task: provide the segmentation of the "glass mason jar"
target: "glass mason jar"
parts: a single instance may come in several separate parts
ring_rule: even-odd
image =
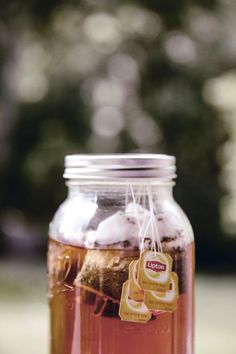
[[[51,321],[51,354],[193,354],[193,289],[194,267],[194,242],[192,229],[186,216],[173,198],[172,192],[175,176],[175,158],[167,155],[143,154],[123,154],[119,155],[66,155],[64,176],[67,180],[68,196],[57,211],[49,227],[48,271],[49,275],[49,297]]]

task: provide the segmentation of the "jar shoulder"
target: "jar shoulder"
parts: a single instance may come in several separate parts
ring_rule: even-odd
[[[70,242],[75,241],[79,243],[83,243],[84,233],[97,207],[96,200],[90,198],[86,198],[86,196],[79,195],[75,197],[67,197],[65,201],[59,206],[54,215],[49,225],[49,235],[50,237],[59,241]]]
[[[182,223],[185,236],[188,242],[193,242],[194,240],[194,234],[192,226],[189,219],[187,215],[180,205],[173,199],[170,203],[172,209],[176,216],[180,221]]]
[[[161,240],[162,245],[164,250],[168,251],[172,249],[182,249],[186,245],[194,242],[194,236],[192,227],[188,218],[183,210],[176,201],[172,198],[165,198],[167,199],[158,200],[156,203],[157,216],[158,228],[160,234]]]

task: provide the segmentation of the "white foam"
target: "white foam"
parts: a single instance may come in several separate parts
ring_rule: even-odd
[[[85,247],[93,247],[96,243],[104,246],[126,241],[129,241],[132,246],[138,246],[140,237],[153,239],[153,230],[150,223],[150,211],[138,204],[133,203],[129,203],[124,212],[119,211],[102,221],[99,225],[96,231],[88,231],[85,243]],[[154,218],[158,229],[154,236],[155,241],[159,242],[161,240],[165,237],[171,238],[180,237],[183,226],[177,216],[171,213],[162,211]]]
[[[138,216],[140,220],[144,220],[143,219],[150,216],[150,212],[145,208],[139,204],[132,202],[126,206],[125,213],[134,216]]]
[[[164,237],[174,238],[174,237],[179,235],[183,229],[183,225],[178,217],[171,212],[167,210],[163,210],[157,214],[155,218],[155,221],[158,228],[159,235],[155,234],[155,240],[158,241],[159,236],[161,240]],[[125,211],[128,215],[138,218],[136,217],[138,216],[141,228],[141,235],[151,238],[153,231],[149,222],[150,218],[150,211],[138,204],[130,203],[127,207]],[[146,235],[143,235],[142,232],[145,232]]]
[[[127,216],[124,212],[119,211],[102,221],[99,225],[96,231],[92,232],[88,232],[86,241],[85,242],[86,247],[93,247],[96,241],[100,245],[108,245],[121,242],[128,241],[134,246],[138,246],[138,238],[139,230],[138,226],[137,219],[134,217]]]
[[[161,237],[162,240],[164,238],[162,237],[174,238],[175,236],[179,236],[179,235],[183,229],[183,225],[182,224],[177,216],[170,212],[166,211],[167,212],[162,212],[157,215],[157,222],[159,233]]]

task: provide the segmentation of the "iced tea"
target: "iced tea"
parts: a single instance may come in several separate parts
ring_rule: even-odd
[[[144,324],[122,321],[118,314],[122,284],[128,279],[128,265],[132,261],[139,258],[139,249],[87,249],[63,243],[49,239],[49,291],[51,315],[51,354],[192,354],[193,313],[192,294],[193,289],[194,253],[194,247],[192,243],[182,248],[171,251],[171,255],[173,259],[173,270],[177,273],[179,280],[179,297],[176,312],[161,312],[153,313],[150,321]]]

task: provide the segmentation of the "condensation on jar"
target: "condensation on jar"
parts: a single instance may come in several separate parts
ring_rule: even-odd
[[[147,154],[121,154],[119,155],[74,155],[66,156],[64,177],[68,188],[68,196],[56,212],[49,229],[48,270],[51,331],[51,354],[193,354],[193,299],[194,277],[194,241],[192,228],[186,216],[173,197],[173,188],[176,176],[175,157],[167,155]],[[178,280],[178,295],[174,309],[160,307],[156,310],[145,307],[147,303],[143,297],[136,301],[127,295],[127,306],[134,315],[126,320],[121,318],[120,313],[122,290],[129,279],[129,269],[132,261],[138,261],[144,251],[171,256],[172,271]],[[149,318],[145,323],[137,323],[134,314],[147,311]],[[158,293],[160,303],[164,294]],[[148,293],[144,290],[142,295],[147,297]]]

